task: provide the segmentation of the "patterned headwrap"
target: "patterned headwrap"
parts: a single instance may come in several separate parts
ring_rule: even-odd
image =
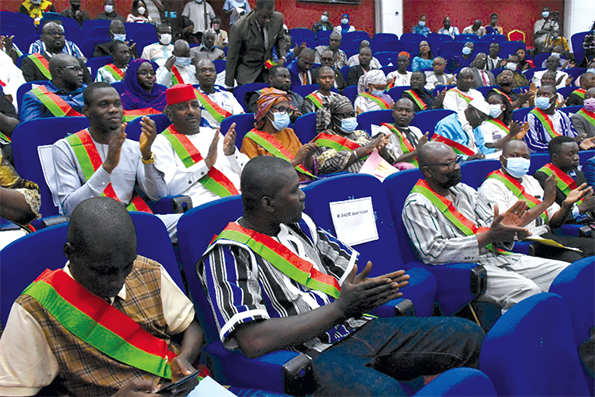
[[[266,114],[270,111],[271,107],[281,102],[285,101],[290,102],[290,99],[287,93],[284,91],[273,88],[266,88],[261,91],[260,96],[257,101],[257,111],[255,114],[255,123],[257,123],[264,118]]]
[[[328,129],[331,122],[332,114],[347,104],[351,104],[351,101],[347,97],[340,95],[334,95],[330,96],[322,96],[323,102],[321,108],[317,110],[316,119],[316,128],[318,133]]]
[[[366,92],[369,84],[386,84],[387,82],[386,76],[383,71],[379,70],[371,70],[365,74],[361,76],[358,82],[358,93]]]

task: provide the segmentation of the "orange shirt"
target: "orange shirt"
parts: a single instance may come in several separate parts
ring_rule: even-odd
[[[295,156],[302,145],[292,128],[286,128],[274,134],[272,134],[281,144]],[[246,137],[242,140],[241,152],[245,154],[250,158],[252,158],[263,155],[272,155],[251,139]]]

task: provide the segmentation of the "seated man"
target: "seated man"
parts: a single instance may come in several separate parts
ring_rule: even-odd
[[[138,55],[135,44],[127,41],[127,37],[124,22],[116,19],[110,23],[108,33],[112,41],[104,43],[100,43],[96,45],[94,50],[93,57],[111,56],[111,45],[116,41],[123,42],[129,45],[130,54],[132,58],[138,58]]]
[[[460,34],[458,27],[455,26],[451,26],[451,18],[447,15],[443,20],[443,27],[442,27],[436,32],[439,34],[443,34],[451,36],[454,40],[455,36],[456,36]]]
[[[222,22],[221,18],[217,16],[211,22],[211,27],[215,33],[216,36],[214,45],[221,49],[225,48],[228,44],[228,33],[224,30],[221,29]],[[203,39],[204,41],[204,36]]]
[[[487,289],[484,297],[498,303],[504,313],[515,304],[530,296],[548,291],[550,284],[561,271],[569,265],[565,262],[538,258],[513,253],[501,254],[501,248],[508,248],[505,243],[521,240],[532,234],[523,225],[528,217],[526,202],[519,201],[506,211],[494,208],[493,212],[480,200],[476,191],[461,182],[461,173],[455,152],[447,146],[438,142],[429,142],[418,149],[418,161],[425,180],[420,179],[405,201],[402,218],[409,237],[419,256],[426,264],[437,265],[452,262],[480,263],[487,271]]]
[[[355,54],[350,57],[347,62],[347,66],[351,67],[359,64],[359,58],[358,54]],[[378,60],[373,56],[371,61],[370,63],[372,68],[375,69],[380,69],[382,66]],[[364,47],[370,47],[370,42],[367,40],[362,40],[359,46],[359,50],[360,49]],[[321,58],[321,63],[322,61],[322,56]]]
[[[49,22],[44,25],[42,29],[41,40],[43,44],[41,53],[34,53],[24,58],[21,65],[21,69],[24,78],[27,82],[36,81],[50,80],[51,76],[49,62],[52,57],[59,54],[66,53],[65,49],[64,29],[61,25],[55,22]],[[79,58],[78,62],[83,71],[84,82],[88,83],[92,81],[89,71],[85,66],[85,60]]]
[[[580,159],[578,155],[579,148],[573,138],[561,136],[553,139],[548,143],[548,148],[551,159],[550,163],[535,172],[534,176],[545,190],[546,179],[551,175],[555,175],[557,185],[555,202],[562,207],[573,190],[583,186],[586,182],[585,176],[578,168]],[[595,197],[592,192],[581,201],[577,202],[572,206],[571,213],[568,217],[567,222],[574,223],[593,222],[595,207]],[[595,238],[595,234],[591,235]]]
[[[349,68],[347,80],[347,86],[357,85],[360,81],[360,77],[367,73],[371,70],[374,70],[371,66],[372,52],[369,47],[362,47],[359,52],[359,65],[354,66]],[[358,90],[359,93],[359,87]]]
[[[470,67],[472,62],[474,58],[472,55],[474,51],[474,42],[466,42],[464,46],[461,51],[461,54],[454,55],[447,63],[447,68],[452,74],[458,69],[466,67]]]
[[[462,33],[465,34],[473,34],[477,35],[481,38],[485,33],[485,29],[482,25],[482,21],[478,19],[473,22],[473,24],[464,28]]]
[[[514,76],[514,81],[517,87],[524,87],[530,85],[527,79],[524,75],[519,67],[520,63],[520,58],[517,54],[512,54],[508,56],[508,60],[504,61],[504,65],[503,67],[512,72]]]
[[[201,107],[201,115],[209,124],[213,128],[217,128],[225,118],[230,116],[244,113],[244,110],[235,97],[229,92],[215,85],[217,75],[215,67],[212,61],[204,59],[199,61],[196,67],[197,72],[196,76],[199,86],[197,97]]]
[[[383,71],[379,70],[371,70],[363,76],[363,81],[361,85],[365,88],[356,98],[354,102],[354,106],[357,114],[370,111],[379,110],[386,110],[391,109],[394,101],[385,91],[387,86],[386,82],[387,80]]]
[[[118,20],[122,22],[123,23],[125,22],[125,18],[121,15],[118,14],[115,10],[115,0],[105,0],[104,3],[104,12],[99,14],[96,19],[103,20]]]
[[[317,82],[319,86],[319,89],[306,96],[302,108],[302,114],[318,111],[316,110],[324,106],[325,102],[335,96],[341,95],[332,91],[335,81],[335,75],[333,70],[327,66],[322,66],[317,73]]]
[[[328,11],[324,11],[321,16],[320,20],[314,23],[312,27],[312,30],[316,36],[319,31],[322,31],[333,30],[334,26],[333,25],[329,20],[329,13]]]
[[[86,87],[83,83],[83,71],[78,60],[71,56],[66,54],[53,55],[48,65],[51,72],[51,81],[43,85],[37,87],[26,93],[23,98],[21,111],[22,121],[27,121],[35,119],[47,117],[82,116],[81,112],[83,107],[83,93]]]
[[[415,112],[431,109],[438,109],[442,108],[442,102],[446,93],[445,89],[435,98],[432,94],[432,92],[425,89],[426,83],[426,77],[425,72],[417,71],[412,73],[410,83],[411,87],[412,88],[403,92],[402,96],[411,99],[415,106]]]
[[[117,41],[113,41],[110,45],[110,52],[113,59],[113,63],[104,66],[98,69],[97,73],[96,82],[106,82],[111,84],[116,82],[123,81],[127,69],[131,58],[129,46],[125,42]]]
[[[78,23],[81,28],[84,21],[89,20],[89,16],[87,12],[81,9],[81,0],[70,0],[69,2],[71,7],[66,9],[61,12],[61,15],[70,18],[75,19]]]
[[[519,200],[525,201],[529,207],[528,216],[523,225],[530,231],[532,235],[556,241],[563,245],[581,249],[582,253],[556,247],[552,247],[538,242],[533,243],[534,256],[572,262],[595,254],[595,245],[592,239],[577,237],[558,236],[552,232],[565,222],[574,204],[588,194],[590,190],[585,185],[571,191],[561,206],[555,203],[556,193],[556,176],[549,176],[543,189],[534,177],[527,175],[530,165],[530,150],[522,140],[511,140],[504,145],[500,158],[502,166],[501,170],[491,172],[478,190],[479,196],[491,209],[498,205],[499,211],[504,211],[511,207]]]
[[[334,395],[406,395],[397,379],[410,379],[423,375],[434,375],[457,366],[476,366],[483,337],[479,328],[467,320],[447,317],[399,317],[371,319],[363,314],[403,294],[397,290],[407,283],[408,276],[402,270],[373,278],[366,278],[372,266],[371,261],[358,276],[357,253],[321,229],[317,229],[311,219],[303,213],[305,196],[299,187],[299,178],[291,165],[283,160],[263,156],[251,160],[245,167],[242,177],[244,215],[238,221],[229,224],[210,247],[197,266],[197,272],[210,300],[224,346],[232,351],[238,349],[251,358],[280,349],[317,352],[313,361],[315,394]],[[307,281],[296,278],[292,269],[306,264],[313,271]],[[246,243],[251,237],[258,239],[257,245]],[[284,252],[283,258],[274,252]]]
[[[431,31],[426,25],[427,20],[427,16],[424,14],[422,14],[419,19],[418,24],[413,27],[411,33],[421,34],[422,35],[426,37],[431,33]]]
[[[64,29],[62,25],[61,16],[57,13],[56,16],[48,17],[44,17],[41,24],[42,26],[42,37],[34,41],[30,46],[28,52],[30,54],[36,54],[34,53],[42,54],[46,51],[48,51],[46,40],[44,40],[43,35],[44,29],[46,25],[50,24],[59,26],[59,28],[53,26],[48,32],[57,37],[61,36],[64,45],[60,48],[60,52],[68,54],[77,58],[82,58],[85,62],[85,58],[78,46],[72,41],[65,39],[64,34]]]
[[[484,99],[474,99],[465,110],[448,116],[439,121],[436,126],[434,135],[431,139],[444,143],[449,146],[459,155],[468,160],[478,159],[482,159],[489,155],[494,158],[499,157],[495,153],[496,149],[487,147],[482,133],[479,127],[482,123],[488,120],[490,113],[490,106]]]
[[[474,80],[474,76],[472,70],[469,68],[463,68],[460,72],[457,81],[457,87],[448,90],[444,97],[443,105],[444,109],[455,110],[453,111],[460,112],[468,108],[470,102],[475,99],[484,99],[483,95],[478,91],[473,88]]]
[[[595,137],[595,87],[586,91],[583,108],[575,114],[571,116],[571,120],[574,127],[577,132],[578,136],[585,136],[589,138]]]
[[[398,86],[406,86],[410,85],[410,80],[412,73],[406,69],[410,66],[410,57],[409,53],[403,51],[399,53],[397,60],[397,70],[390,72],[387,76],[388,83],[389,89]]]
[[[431,91],[438,86],[443,85],[450,85],[454,80],[453,75],[445,73],[446,63],[445,59],[441,57],[436,57],[433,61],[433,72],[430,72],[427,76],[427,82],[424,89]],[[390,75],[395,72],[391,72],[388,76],[390,79]]]
[[[534,98],[535,93],[530,90],[523,91],[520,95],[512,89],[516,88],[515,77],[516,73],[509,69],[504,70],[498,75],[497,80],[499,86],[498,88],[494,88],[488,93],[488,97],[493,92],[503,96],[509,103],[512,109],[516,109],[520,107],[528,107],[529,103],[528,102]]]
[[[315,47],[315,51],[316,51],[314,63],[322,63],[321,58],[323,52],[329,50],[333,52],[333,66],[336,70],[340,70],[342,67],[347,65],[347,57],[344,51],[339,48],[342,42],[341,33],[333,31],[329,38],[329,46],[322,45]]]
[[[486,34],[497,34],[501,35],[505,34],[502,32],[504,32],[502,27],[498,25],[499,17],[497,13],[494,13],[490,14],[490,24],[485,26]]]
[[[570,85],[572,78],[565,72],[558,70],[559,58],[554,56],[550,56],[546,62],[546,71],[541,71],[535,72],[533,76],[532,81],[538,88],[542,85],[542,75],[548,71],[555,73],[556,77],[555,78],[556,80],[555,85],[557,89],[559,89]]]
[[[534,24],[534,42],[537,53],[547,52],[546,47],[548,43],[546,43],[547,39],[555,32],[553,31],[559,31],[559,22],[557,17],[559,13],[556,11],[551,13],[549,7],[544,7],[542,11],[542,19],[537,20]]]
[[[291,90],[291,76],[289,70],[285,67],[277,65],[271,68],[268,74],[269,88],[273,88],[286,92],[289,98],[291,108],[298,110],[302,108],[304,102],[304,98]],[[248,112],[252,113],[256,113],[258,108],[257,102],[263,90],[258,90],[256,91],[248,92],[245,96],[245,102],[247,105]],[[290,118],[294,121],[302,112],[295,111]]]
[[[292,87],[304,85],[309,85],[314,84],[314,80],[312,78],[311,69],[314,62],[315,55],[315,51],[309,48],[303,48],[299,54],[296,60],[292,61],[287,67],[290,73],[291,77],[291,83]]]
[[[471,68],[474,78],[474,83],[472,87],[476,89],[483,86],[489,86],[496,85],[496,80],[494,76],[490,71],[486,70],[487,61],[487,57],[485,53],[479,52],[476,56]]]
[[[580,80],[580,88],[572,92],[567,98],[566,102],[566,106],[583,106],[585,98],[586,91],[592,88],[595,88],[595,73],[591,72],[586,72],[581,75]]]
[[[407,98],[402,98],[394,103],[392,115],[394,120],[394,124],[383,123],[379,129],[378,132],[391,137],[387,145],[387,149],[392,152],[399,169],[413,168],[418,166],[417,157],[417,148],[426,143],[428,139],[428,131],[424,135],[419,128],[409,125],[415,114],[414,105],[413,101]],[[412,167],[407,167],[400,163],[410,163]]]
[[[215,42],[217,38],[216,32],[212,29],[209,29],[204,32],[202,39],[202,44],[197,47],[195,47],[190,50],[191,56],[193,60],[202,60],[204,59],[212,61],[215,60],[221,60],[225,59],[225,52],[216,46],[215,47]]]
[[[170,58],[174,50],[174,45],[171,44],[172,38],[172,31],[171,26],[165,23],[161,23],[157,28],[158,43],[154,43],[149,45],[144,48],[142,53],[141,58],[157,62],[162,65],[166,60]]]
[[[317,81],[318,74],[322,67],[329,67],[333,72],[335,77],[334,80],[334,87],[341,93],[347,86],[345,79],[342,72],[338,70],[333,67],[333,55],[332,51],[328,50],[324,51],[321,57],[321,67],[311,70],[311,74],[313,81]]]
[[[249,159],[235,148],[235,123],[224,137],[216,130],[206,127],[200,127],[201,108],[192,85],[176,85],[166,91],[167,105],[165,112],[173,124],[158,135],[153,146],[156,160],[155,167],[164,174],[168,195],[189,195],[194,207],[221,197],[239,194],[239,182],[241,170]]]
[[[98,197],[83,201],[72,213],[64,252],[68,260],[63,269],[45,271],[13,304],[7,325],[0,341],[0,395],[35,395],[58,377],[63,389],[61,394],[80,395],[131,395],[135,392],[153,393],[160,383],[164,384],[196,371],[193,365],[201,353],[203,333],[196,320],[192,302],[184,295],[159,263],[137,255],[137,244],[134,224],[124,207],[116,201],[105,197]],[[139,343],[165,353],[167,358],[138,348]],[[174,335],[181,337],[181,347],[171,340]],[[62,302],[61,306],[54,305],[53,292]],[[97,332],[83,332],[83,328],[91,330],[104,329]],[[70,299],[62,298],[68,291]]]
[[[556,109],[556,101],[557,93],[556,88],[552,85],[543,85],[537,91],[535,103],[536,107],[531,112],[527,114],[526,119],[529,123],[530,128],[525,136],[525,140],[532,152],[544,152],[548,147],[548,142],[553,138],[559,136],[568,136],[573,138],[577,138],[577,133],[573,126],[567,114]],[[579,146],[583,151],[595,147],[593,142],[594,138],[589,138],[581,141]]]
[[[198,84],[196,77],[196,69],[192,62],[189,44],[184,40],[177,40],[174,45],[174,49],[172,55],[167,60],[164,65],[159,67],[156,76],[156,82],[167,87],[171,87],[177,84]]]
[[[152,151],[152,145],[157,133],[154,121],[145,116],[141,123],[142,129],[139,142],[127,139],[122,122],[123,110],[119,94],[112,86],[106,83],[94,83],[85,90],[83,96],[85,104],[83,112],[89,119],[90,127],[56,142],[53,146],[52,151],[56,178],[59,182],[52,190],[54,201],[59,203],[60,213],[69,217],[77,204],[90,197],[106,196],[116,199],[126,205],[129,210],[151,212],[144,200],[134,192],[137,183],[150,200],[158,200],[167,195],[165,181],[155,166],[155,157]],[[173,238],[180,213],[169,215],[159,215]]]
[[[505,60],[499,57],[500,47],[499,43],[495,42],[490,43],[489,52],[487,59],[487,69],[490,70],[502,67],[502,63],[503,64]]]

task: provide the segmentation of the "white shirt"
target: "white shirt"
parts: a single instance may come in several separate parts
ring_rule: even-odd
[[[203,157],[201,161],[187,168],[176,153],[168,140],[162,134],[158,135],[152,147],[156,157],[155,165],[157,169],[164,173],[168,196],[181,194],[190,196],[194,207],[221,198],[206,188],[200,183],[200,179],[206,176],[209,170],[204,159],[207,155],[216,130],[202,126],[199,133],[187,136],[191,143],[196,147]],[[223,150],[224,135],[220,134],[217,150],[217,159],[214,167],[225,175],[239,191],[240,187],[240,177],[243,167],[250,159],[236,148],[234,155],[226,156]]]
[[[438,77],[437,76],[434,72],[430,72],[427,76],[427,82],[425,86],[424,87],[426,90],[431,91],[435,88],[440,85],[446,85],[451,78],[453,78],[451,74],[444,73]]]
[[[357,54],[352,56],[348,59],[347,64],[350,67],[355,66],[360,64],[359,59],[359,54]],[[370,68],[373,69],[380,69],[382,66],[378,60],[374,57],[373,57],[370,63]]]
[[[402,74],[397,71],[392,71],[394,72],[390,72],[387,76],[387,80],[389,83],[394,77],[395,79],[394,85],[397,86],[409,86],[410,84],[410,80],[412,73],[413,72],[408,71],[407,70],[405,74]]]
[[[6,96],[11,94],[13,106],[18,110],[17,92],[19,87],[26,82],[21,71],[14,63],[12,59],[4,52],[0,50],[0,80],[6,85],[2,88]]]
[[[194,1],[191,1],[185,4],[182,15],[187,17],[193,22],[194,26],[194,34],[198,32],[203,32],[209,28],[212,20],[214,19],[216,15],[212,7],[208,2],[204,1],[203,3],[199,4]],[[207,15],[207,23],[205,26],[205,12]],[[206,6],[206,12],[205,9],[205,4]]]
[[[565,72],[560,71],[556,71],[556,76],[555,80],[558,81],[558,79],[562,76],[564,76],[556,87],[558,89],[566,87],[566,79],[568,78],[568,74]],[[541,79],[543,75],[547,70],[543,71],[539,71],[534,73],[532,80],[533,84],[534,82],[537,88],[541,87]]]
[[[205,94],[218,105],[225,110],[231,113],[232,115],[243,114],[244,110],[232,93],[215,87],[215,93]],[[205,109],[201,106],[201,117],[207,120],[211,127],[215,128],[220,126],[220,123]],[[206,93],[202,90],[199,91],[204,94]],[[228,131],[222,131],[223,135]]]
[[[156,43],[149,45],[144,48],[142,53],[141,58],[146,59],[153,61],[160,59],[167,59],[172,55],[174,47],[173,44],[164,45],[160,43]]]
[[[492,178],[485,180],[478,190],[480,199],[485,203],[492,208],[496,205],[498,205],[500,213],[507,211],[510,207],[518,201],[517,196],[500,181]],[[544,191],[537,180],[533,176],[526,175],[521,178],[521,184],[525,189],[527,193],[532,195],[538,199],[543,201]],[[543,224],[542,218],[538,217],[526,226],[533,235],[540,235],[549,232],[549,227]],[[560,207],[555,201],[547,210],[549,217],[553,216],[560,208]]]
[[[176,66],[183,80],[180,84],[198,84],[198,81],[196,77],[196,69],[194,65],[189,65],[184,67]],[[168,88],[173,86],[173,72],[168,70],[165,66],[161,66],[157,69],[156,76],[156,83],[164,85],[168,87]]]
[[[507,133],[492,123],[484,122],[479,127],[482,134],[484,138],[485,144],[497,142],[503,138]]]
[[[366,112],[370,111],[379,110],[384,110],[376,102],[364,96],[358,95],[354,102],[354,107],[356,111]],[[386,95],[382,95],[382,99],[386,101],[388,98],[390,101],[391,106],[392,104],[392,99]]]
[[[116,80],[116,78],[107,70],[105,66],[99,69],[96,77],[95,82],[106,82],[110,84],[112,84],[119,81],[123,81],[123,77],[121,80]],[[125,73],[127,69],[127,67],[123,68],[119,68]]]
[[[389,135],[390,140],[386,147],[390,151],[391,151],[395,159],[403,155],[403,152],[401,148],[400,140],[393,131],[391,131],[388,127],[384,126],[380,126],[377,133],[382,133],[385,135]],[[418,128],[413,126],[408,126],[410,132],[416,137],[418,141],[423,135],[422,131]],[[412,144],[413,146],[413,142],[409,142]]]
[[[464,111],[469,105],[467,101],[462,98],[451,89],[446,94],[444,99],[443,104],[444,109],[455,110],[453,111],[459,112]],[[483,95],[478,91],[472,88],[470,88],[467,92],[463,92],[464,95],[477,99],[477,98],[484,99]]]

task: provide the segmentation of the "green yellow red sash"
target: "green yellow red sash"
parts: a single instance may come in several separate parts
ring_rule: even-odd
[[[276,139],[273,135],[256,129],[253,129],[246,134],[247,138],[251,139],[258,144],[275,157],[283,159],[290,162],[295,156]],[[312,178],[316,178],[303,164],[299,164],[294,168],[299,172],[304,174]]]
[[[264,67],[265,65],[266,69],[270,69],[274,66],[278,65],[279,64],[275,61],[270,59],[266,61],[265,62]]]
[[[398,138],[400,143],[400,147],[403,154],[412,152],[416,150],[406,137],[405,134],[401,133],[394,125],[387,123],[382,123],[381,125],[386,127],[395,134]],[[414,159],[410,161],[414,166],[419,167],[416,156]]]
[[[78,162],[82,170],[86,180],[89,180],[98,169],[102,166],[103,162],[91,137],[90,133],[86,130],[82,130],[74,134],[70,135],[66,139],[73,149]],[[149,207],[140,196],[134,196],[131,201],[126,207],[128,211],[138,211],[152,213]],[[120,201],[116,194],[115,190],[110,182],[105,188],[101,195]]]
[[[588,122],[594,126],[595,126],[595,113],[593,112],[588,111],[584,108],[583,108],[576,113],[579,114],[583,116]]]
[[[489,174],[485,179],[494,179],[499,181],[505,185],[517,198],[525,201],[530,209],[541,203],[541,201],[532,195],[527,192],[526,190],[518,180],[504,173],[500,169]],[[547,210],[540,214],[541,218],[547,223],[548,221],[548,217]]]
[[[449,91],[452,91],[457,95],[468,103],[470,103],[474,98],[470,96],[468,96],[464,94],[457,88],[453,88]]]
[[[318,109],[322,108],[322,100],[320,96],[316,93],[314,92],[310,94],[305,97],[310,100],[315,106]]]
[[[562,135],[555,130],[553,123],[547,114],[545,113],[540,109],[536,107],[529,113],[531,113],[537,117],[544,127],[545,129],[551,137],[552,138],[554,138]]]
[[[135,119],[143,116],[164,114],[160,111],[153,108],[141,108],[143,109],[124,110],[124,114],[123,118],[125,122],[129,122],[135,120]]]
[[[412,192],[416,192],[421,194],[429,200],[454,226],[467,236],[475,235],[489,230],[489,228],[476,226],[472,221],[468,219],[454,207],[453,202],[449,200],[445,197],[438,194],[431,189],[425,180],[421,179],[420,178],[412,190]],[[491,244],[489,244],[485,247],[493,251],[496,248]],[[506,252],[500,249],[496,249],[496,253],[506,254]]]
[[[31,90],[32,94],[41,101],[44,106],[56,117],[71,117],[82,116],[82,114],[73,109],[69,104],[56,94],[48,91],[47,86],[41,85]]]
[[[188,168],[201,161],[203,157],[198,150],[192,143],[187,136],[178,132],[173,124],[171,125],[161,134],[168,140],[186,168]],[[240,194],[235,186],[223,173],[212,166],[204,177],[198,181],[208,190],[221,197],[225,197]]]
[[[121,81],[124,77],[124,72],[114,64],[113,63],[104,66],[105,70],[107,70],[117,81]]]
[[[339,297],[341,289],[337,279],[330,275],[318,271],[311,262],[303,259],[294,253],[282,244],[269,236],[243,227],[237,223],[231,222],[226,227],[214,240],[214,242],[223,239],[238,242],[246,245],[256,253],[262,257],[291,279],[302,285],[314,290],[322,292],[336,299]]]
[[[49,68],[49,62],[43,55],[38,53],[35,53],[28,56],[42,73],[48,80],[51,80],[51,74]]]
[[[177,355],[170,350],[166,341],[158,338],[151,334],[129,317],[99,297],[92,294],[62,270],[51,271],[47,269],[22,293],[35,299],[63,326],[70,332],[83,341],[115,360],[161,377],[171,379],[172,373],[170,364]]]
[[[455,152],[455,153],[470,156],[474,156],[475,152],[469,148],[459,143],[435,133],[431,140],[434,141],[441,142],[451,147]]]
[[[388,102],[381,98],[370,94],[370,93],[365,92],[367,93],[362,93],[358,95],[366,98],[374,102],[379,105],[381,109],[386,110],[390,109],[391,105]]]
[[[232,115],[231,113],[221,107],[205,94],[196,89],[195,88],[196,97],[200,103],[214,119],[220,123],[226,118]]]
[[[499,94],[507,98],[507,100],[510,102],[511,106],[514,101],[505,93],[499,89],[497,88],[493,88],[494,91]]]
[[[573,190],[577,188],[576,181],[567,174],[551,163],[549,163],[537,170],[544,173],[549,176],[554,175],[556,176],[557,184],[557,188],[561,190],[566,196]],[[575,204],[579,205],[584,201],[581,199]]]
[[[578,96],[583,99],[584,99],[586,92],[586,90],[584,89],[580,89],[580,88],[576,90],[571,93],[574,94]]]
[[[174,65],[171,70],[172,72],[172,81],[173,85],[181,84],[185,84],[185,82],[180,73],[177,67]]]
[[[339,151],[350,150],[354,150],[362,146],[351,140],[341,136],[324,133],[320,133],[315,139],[317,146],[326,147]]]
[[[510,128],[502,121],[498,119],[495,119],[491,117],[486,121],[489,123],[494,125],[500,129],[507,134],[510,132]]]
[[[427,105],[419,96],[415,91],[411,90],[407,90],[403,92],[411,97],[411,98],[415,103],[421,110],[425,110],[427,109]]]

